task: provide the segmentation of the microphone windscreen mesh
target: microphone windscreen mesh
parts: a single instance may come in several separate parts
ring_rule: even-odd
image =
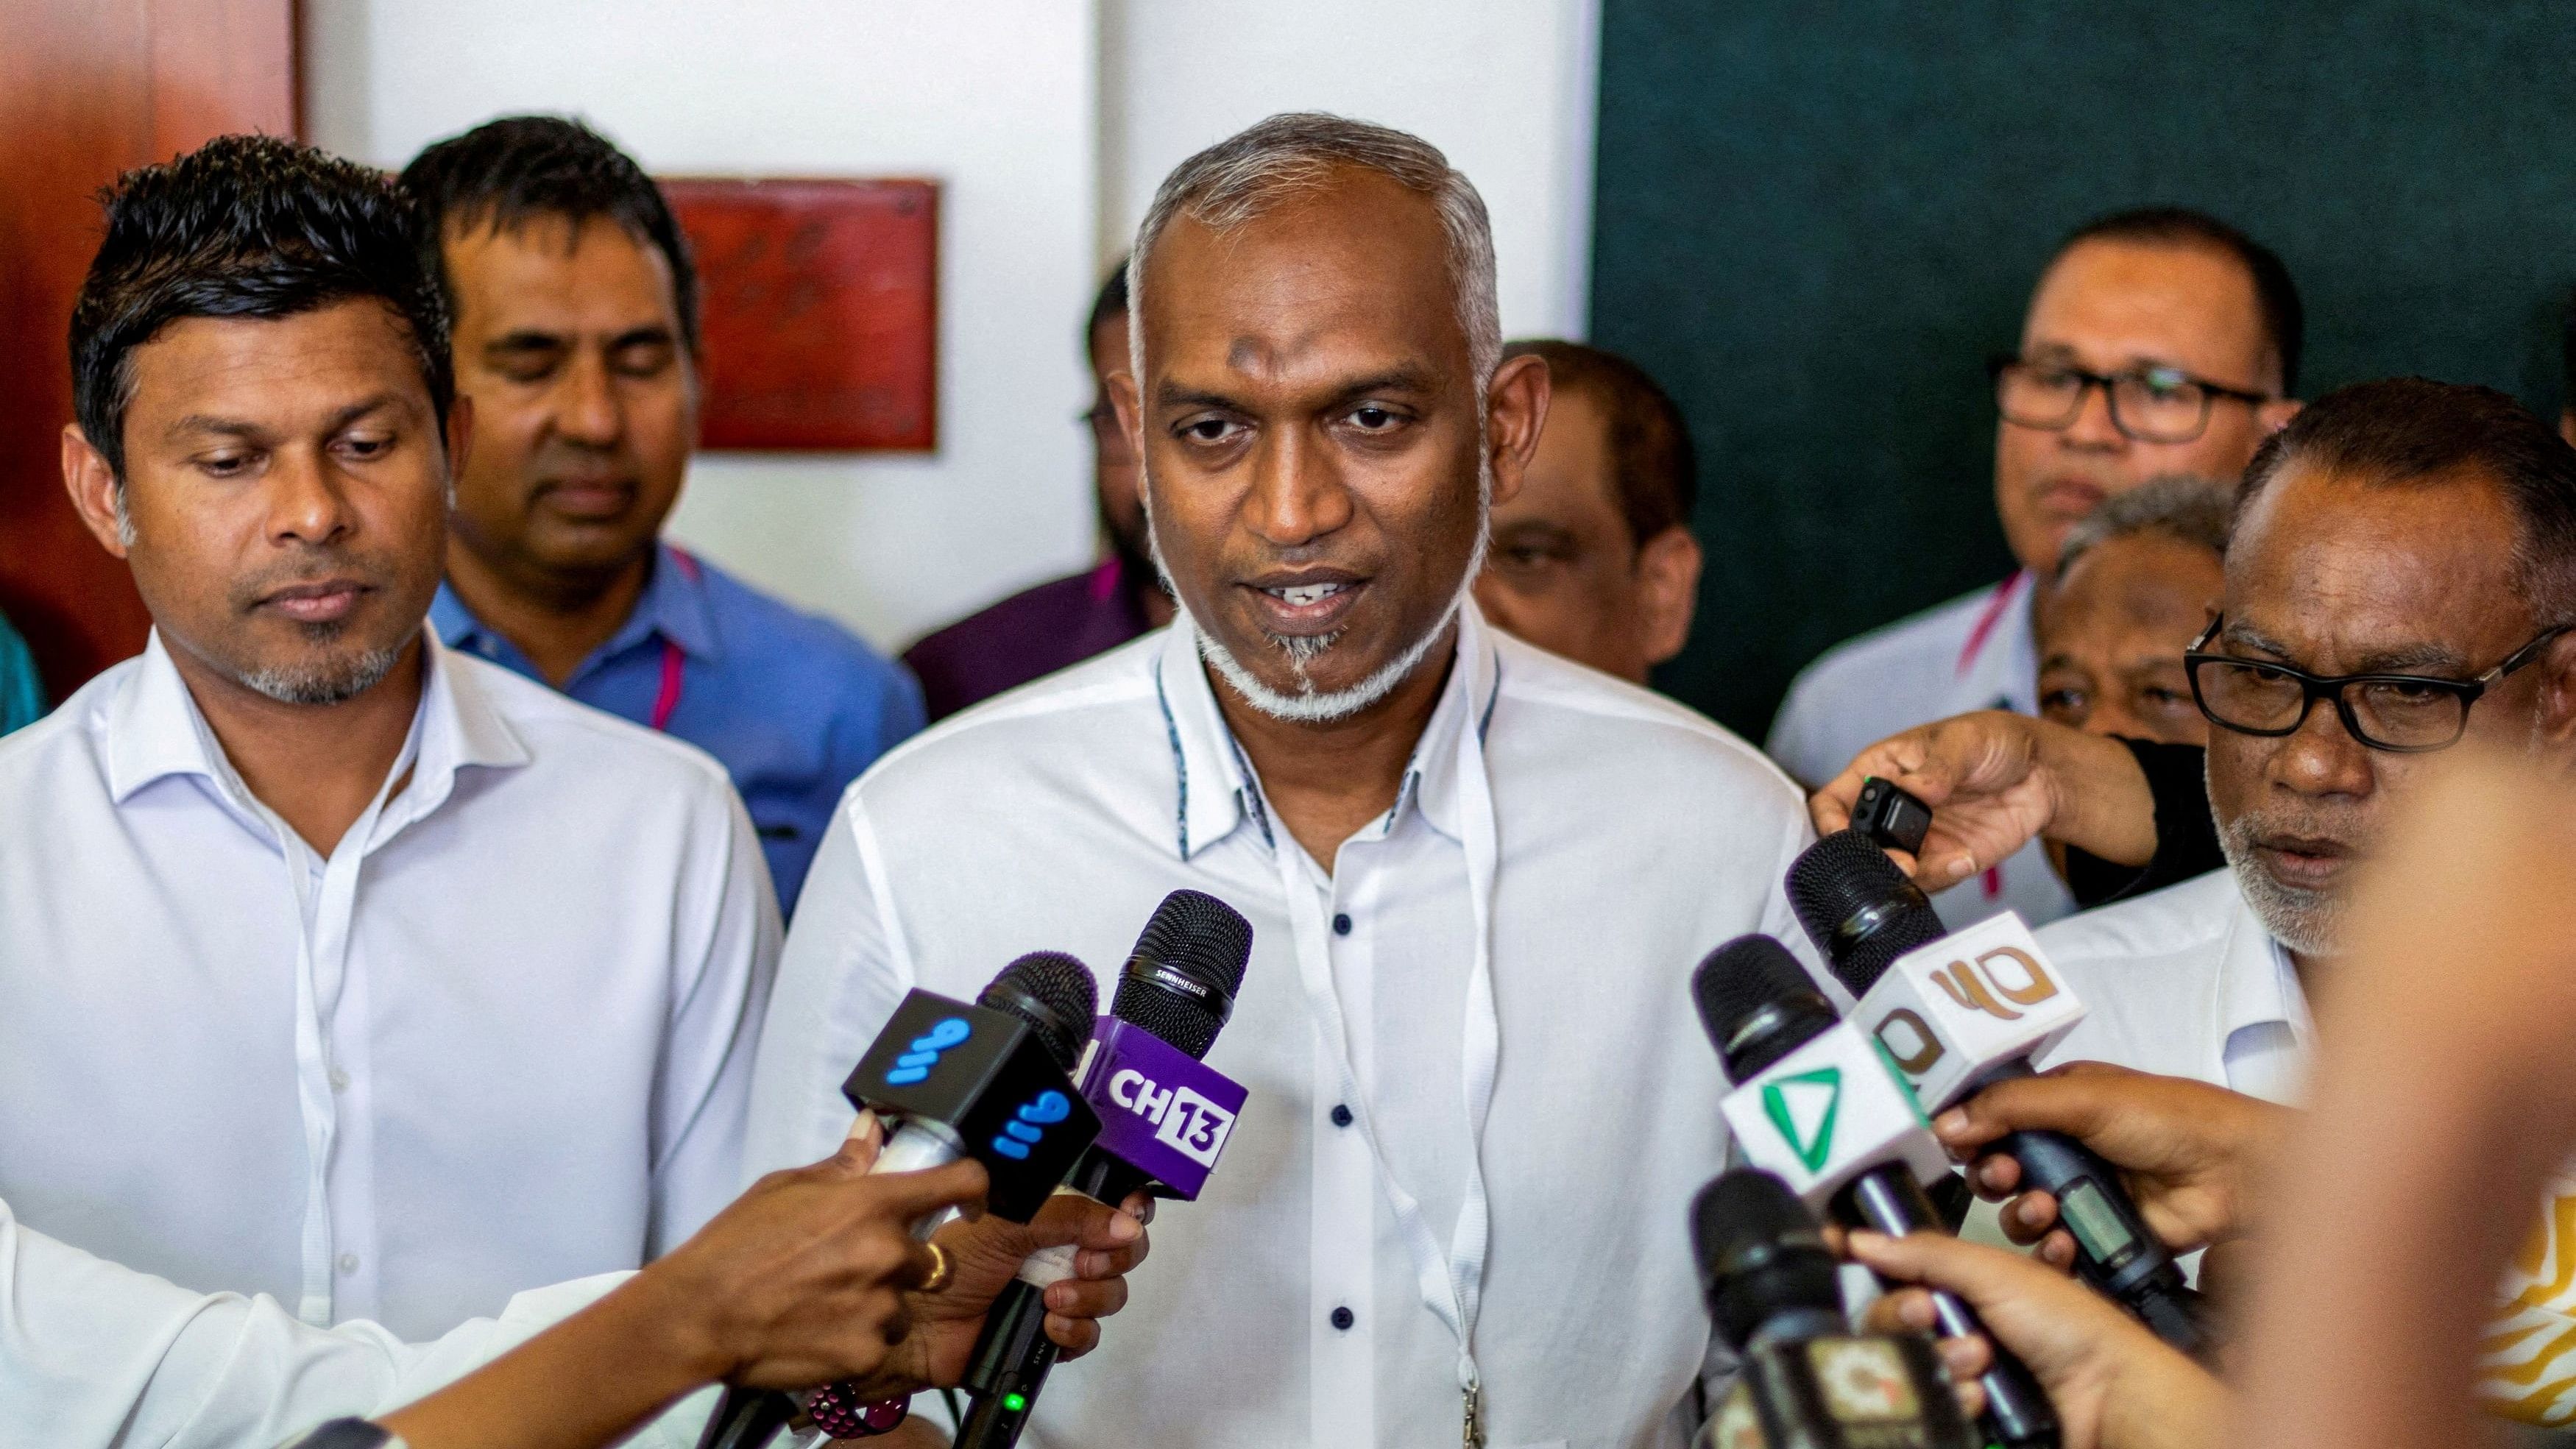
[[[1013,1014],[1028,1024],[1059,1068],[1070,1071],[1083,1044],[1088,1040],[1097,1002],[1097,986],[1091,971],[1078,959],[1064,952],[1040,951],[1018,957],[998,975],[979,998],[979,1005]]]
[[[1806,971],[1784,945],[1766,934],[1749,934],[1731,940],[1709,953],[1695,970],[1692,980],[1693,996],[1706,1032],[1721,1054],[1746,1021],[1764,1006],[1817,992]]]
[[[1786,879],[1787,894],[1801,925],[1824,953],[1837,978],[1856,996],[1864,994],[1895,958],[1947,934],[1939,917],[1922,894],[1867,835],[1855,828],[1825,836],[1793,861]],[[1846,929],[1872,911],[1878,914],[1870,929],[1855,936]]]
[[[1769,1173],[1751,1168],[1735,1168],[1710,1181],[1699,1193],[1692,1208],[1692,1239],[1703,1282],[1753,1250],[1818,1233],[1817,1220],[1780,1179]]]
[[[1246,970],[1253,934],[1248,921],[1224,902],[1199,891],[1184,889],[1167,894],[1142,931],[1115,994],[1111,1015],[1139,1026],[1193,1058],[1203,1058],[1222,1027]],[[1214,1000],[1195,997],[1136,969],[1139,962],[1163,968],[1203,988]]]

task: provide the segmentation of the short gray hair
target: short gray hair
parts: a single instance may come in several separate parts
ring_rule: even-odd
[[[2177,474],[2163,476],[2102,501],[2070,530],[2057,560],[2057,573],[2061,578],[2083,554],[2102,544],[2138,534],[2158,533],[2186,543],[2205,547],[2224,558],[2235,492],[2233,485],[2203,476]]]
[[[1184,160],[1163,180],[1139,228],[1128,268],[1132,316],[1143,317],[1153,246],[1173,219],[1182,215],[1220,232],[1246,224],[1282,201],[1323,189],[1337,168],[1358,168],[1388,177],[1433,203],[1442,224],[1458,319],[1465,332],[1478,397],[1502,358],[1495,263],[1488,212],[1478,192],[1435,146],[1404,131],[1324,113],[1300,112],[1276,114]],[[1131,331],[1131,365],[1142,384],[1143,328]]]

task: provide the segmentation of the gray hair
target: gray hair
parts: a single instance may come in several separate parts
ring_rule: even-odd
[[[2102,544],[2138,534],[2158,533],[2185,543],[2203,546],[2224,558],[2235,492],[2231,484],[2201,476],[2179,474],[2163,476],[2102,501],[2070,530],[2057,560],[2057,573],[2061,578],[2083,554]]]
[[[1349,166],[1385,175],[1433,203],[1443,227],[1458,320],[1465,331],[1478,398],[1502,358],[1495,260],[1487,209],[1471,182],[1434,146],[1404,131],[1324,113],[1279,113],[1191,156],[1165,177],[1141,223],[1128,266],[1131,314],[1142,318],[1154,245],[1174,217],[1185,216],[1222,233],[1249,222],[1283,201],[1324,189],[1335,170]],[[1131,367],[1142,386],[1144,328],[1131,329]]]

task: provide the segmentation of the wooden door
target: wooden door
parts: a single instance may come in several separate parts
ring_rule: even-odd
[[[123,564],[100,549],[78,522],[60,484],[58,435],[71,416],[67,332],[71,303],[95,248],[99,218],[94,194],[124,169],[177,155],[218,134],[250,130],[291,136],[296,130],[295,0],[7,0],[0,4],[0,609],[27,636],[57,701],[104,666],[140,650],[149,622]]]

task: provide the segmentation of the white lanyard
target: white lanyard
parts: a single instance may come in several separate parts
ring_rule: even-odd
[[[1480,1146],[1493,1095],[1499,1056],[1499,1028],[1491,965],[1492,897],[1498,866],[1497,826],[1478,719],[1472,712],[1481,669],[1467,679],[1470,710],[1456,754],[1460,830],[1466,857],[1473,940],[1461,1059],[1468,1130],[1466,1187],[1453,1239],[1445,1253],[1416,1201],[1395,1175],[1353,1067],[1343,1013],[1333,983],[1328,944],[1331,935],[1315,891],[1298,867],[1299,852],[1292,838],[1273,838],[1273,854],[1280,871],[1300,976],[1314,1021],[1339,1068],[1343,1097],[1354,1109],[1354,1127],[1363,1135],[1414,1267],[1421,1299],[1458,1342],[1457,1380],[1464,1401],[1462,1442],[1471,1448],[1482,1444],[1481,1380],[1472,1350],[1490,1232],[1490,1218]],[[1470,662],[1461,648],[1460,667]]]

